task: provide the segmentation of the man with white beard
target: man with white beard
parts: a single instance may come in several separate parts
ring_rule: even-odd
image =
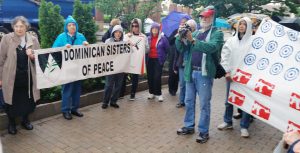
[[[186,83],[186,99],[185,97],[186,111],[184,121],[184,127],[177,130],[177,135],[186,135],[194,133],[195,121],[195,109],[196,95],[199,94],[200,106],[200,117],[198,126],[198,130],[199,134],[195,142],[204,143],[208,141],[209,137],[210,111],[210,102],[212,95],[213,80],[216,74],[216,68],[215,61],[219,60],[221,52],[222,45],[224,41],[222,32],[217,30],[213,25],[215,20],[215,16],[216,12],[213,6],[208,6],[200,13],[199,17],[200,21],[201,29],[192,33],[191,34],[190,30],[184,38],[178,37],[176,39],[176,48],[181,52],[187,52],[187,57],[184,62],[185,62],[184,75]],[[188,42],[184,43],[185,39]]]

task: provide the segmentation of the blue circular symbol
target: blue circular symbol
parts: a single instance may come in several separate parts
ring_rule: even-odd
[[[269,64],[269,60],[267,58],[263,58],[259,60],[257,64],[257,69],[262,70],[266,69],[267,68]]]
[[[247,54],[244,59],[244,63],[247,65],[251,65],[254,64],[254,63],[256,59],[256,55],[251,53],[249,54]]]
[[[281,37],[285,35],[284,27],[281,25],[277,25],[274,31],[274,35],[277,37]]]
[[[256,38],[255,38],[252,43],[252,47],[256,49],[260,49],[263,45],[264,43],[264,39],[260,37]]]
[[[292,30],[291,30],[287,32],[288,34],[289,39],[292,41],[297,41],[298,40],[299,32]]]
[[[291,68],[286,71],[284,76],[285,80],[290,81],[292,81],[296,79],[299,75],[299,69],[295,68]]]
[[[276,51],[277,47],[278,47],[278,43],[275,41],[271,41],[267,43],[266,48],[266,52],[269,53],[274,53],[272,52]]]
[[[263,23],[261,27],[261,31],[264,33],[268,32],[272,27],[272,23],[268,21],[264,23]]]
[[[279,53],[282,58],[286,58],[290,56],[293,52],[293,47],[289,45],[287,45],[283,46],[280,50]]]
[[[279,63],[276,63],[272,65],[270,69],[270,74],[273,75],[277,75],[282,72],[283,68],[283,64]]]
[[[300,50],[295,56],[295,60],[298,62],[300,62]]]

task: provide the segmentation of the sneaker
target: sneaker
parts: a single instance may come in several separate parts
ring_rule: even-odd
[[[159,97],[158,95],[158,100],[159,102],[163,102],[163,96],[161,94]]]
[[[119,105],[115,103],[110,103],[110,106],[115,108],[119,108]]]
[[[209,138],[209,134],[205,134],[199,133],[198,137],[196,138],[196,142],[199,143],[201,143],[202,144],[207,142]]]
[[[149,100],[152,99],[156,98],[155,97],[153,94],[149,94],[148,97]]]
[[[239,119],[242,118],[242,114],[241,113],[237,113],[233,115],[234,120],[235,119]]]
[[[247,129],[243,128],[241,130],[241,137],[248,138],[249,137],[249,133]]]
[[[194,129],[189,129],[185,127],[183,127],[177,130],[177,132],[178,135],[184,135],[193,134],[194,133]]]
[[[132,101],[136,100],[135,99],[135,95],[131,95],[129,100]]]
[[[222,130],[233,129],[233,128],[232,124],[229,124],[225,122],[221,123],[223,124],[218,125],[217,129],[218,128],[220,130]]]
[[[177,105],[176,103],[176,108],[180,108],[185,107],[185,103],[178,103]]]

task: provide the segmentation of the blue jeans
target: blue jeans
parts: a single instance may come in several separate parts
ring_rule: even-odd
[[[186,81],[184,79],[184,68],[182,67],[180,67],[178,71],[179,75],[179,81],[180,91],[179,100],[181,104],[184,104],[185,97],[186,87]]]
[[[4,109],[4,100],[3,96],[2,89],[0,89],[0,109]]]
[[[62,85],[62,104],[61,111],[64,112],[77,111],[77,110],[79,107],[80,100],[81,88],[81,81],[74,81],[76,82],[67,83],[69,84]]]
[[[226,83],[226,94],[225,107],[224,122],[226,122],[228,124],[232,125],[233,109],[233,105],[229,103],[228,102],[229,93],[230,87],[230,83],[228,80]],[[242,117],[240,123],[241,128],[243,128],[248,129],[250,124],[250,117],[252,116],[247,113],[243,111],[242,112]]]
[[[196,94],[200,95],[199,96],[200,104],[200,117],[198,127],[198,131],[202,134],[208,134],[209,132],[210,118],[211,106],[210,102],[212,95],[213,78],[208,77],[206,76],[202,76],[202,75],[201,71],[195,71],[195,69],[192,73],[192,79],[190,82],[186,82],[186,98],[185,96],[186,111],[184,120],[184,124],[186,128],[193,129],[195,125],[195,110]]]

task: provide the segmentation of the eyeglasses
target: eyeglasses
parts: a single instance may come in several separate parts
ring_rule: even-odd
[[[134,27],[138,28],[140,26],[136,25],[132,25],[132,27]]]

